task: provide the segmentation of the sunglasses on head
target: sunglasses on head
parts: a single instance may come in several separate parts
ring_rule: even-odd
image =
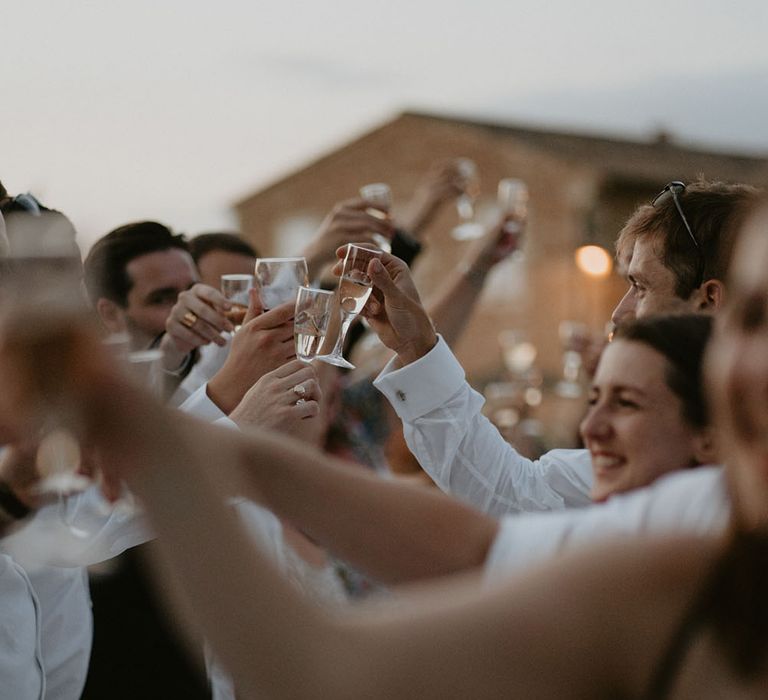
[[[695,236],[682,208],[680,201],[680,197],[686,188],[685,182],[677,181],[670,181],[653,199],[650,204],[655,207],[659,204],[665,202],[671,197],[675,207],[692,242],[696,250],[697,256],[697,281],[695,287],[699,287],[703,283],[704,265],[704,260],[700,245]]]

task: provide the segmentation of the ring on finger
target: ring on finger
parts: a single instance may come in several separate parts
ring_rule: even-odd
[[[187,328],[190,329],[192,328],[198,319],[198,317],[195,313],[191,311],[187,311],[182,317],[180,322]]]
[[[294,386],[292,390],[294,394],[296,394],[300,399],[304,398],[307,392],[306,387],[301,383]]]

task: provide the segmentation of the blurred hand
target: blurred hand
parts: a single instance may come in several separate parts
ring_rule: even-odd
[[[296,359],[265,374],[247,392],[236,408],[229,415],[241,428],[256,427],[274,430],[296,437],[302,437],[305,430],[313,433],[313,427],[308,424],[318,421],[321,393],[316,372],[312,366]]]
[[[166,333],[159,347],[164,351],[166,369],[176,369],[181,363],[184,357],[197,347],[213,342],[220,346],[225,345],[227,341],[220,333],[227,331],[231,332],[234,327],[223,313],[231,308],[231,303],[216,289],[202,283],[198,283],[180,294],[166,321]],[[194,323],[189,322],[189,318],[194,318]]]
[[[464,179],[459,171],[457,159],[437,160],[420,181],[411,199],[405,209],[405,213],[401,218],[402,227],[410,234],[417,237],[433,218],[442,206],[456,199],[463,192],[464,184]]]
[[[374,290],[361,314],[367,319],[371,327],[386,346],[395,351],[403,364],[407,364],[421,357],[434,347],[437,339],[431,320],[422,305],[408,267],[401,259],[383,252],[380,262],[377,258],[369,262],[368,273],[373,282]],[[340,260],[334,269],[334,274],[341,275],[342,264]],[[343,259],[347,247],[342,247],[337,252],[337,257]]]
[[[263,314],[257,290],[251,289],[249,295],[249,307],[242,326],[232,338],[230,353],[222,368],[208,383],[208,396],[227,414],[238,405],[247,391],[265,374],[281,366],[295,357],[294,332],[293,325],[295,304],[291,302],[276,307]]]
[[[376,245],[373,234],[376,233],[390,240],[394,234],[394,226],[390,219],[381,219],[366,212],[372,206],[360,197],[339,202],[326,217],[313,238],[301,253],[307,260],[310,278],[315,278],[322,266],[333,261],[335,250],[340,246],[353,241]]]
[[[524,230],[525,221],[521,221],[513,215],[503,215],[495,225],[488,230],[486,234],[474,241],[468,250],[465,257],[465,265],[470,268],[479,272],[486,273],[494,266],[508,257],[519,248],[522,234]]]

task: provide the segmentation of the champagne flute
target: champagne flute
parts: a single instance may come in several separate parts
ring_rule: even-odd
[[[318,356],[318,359],[330,364],[354,370],[354,365],[346,360],[343,356],[343,346],[347,332],[352,321],[365,305],[372,290],[372,281],[367,272],[368,266],[372,259],[381,257],[382,251],[348,244],[338,291],[338,296],[341,315],[341,327],[334,347],[330,354]]]
[[[482,225],[475,221],[475,203],[480,193],[480,184],[478,168],[474,161],[468,158],[459,158],[456,162],[456,168],[461,179],[463,192],[458,198],[456,204],[460,222],[452,231],[453,238],[457,240],[469,240],[481,237],[484,232]]]
[[[558,329],[559,338],[564,351],[563,356],[563,378],[556,386],[556,394],[568,398],[579,398],[584,391],[580,381],[583,361],[582,354],[588,341],[589,335],[588,327],[585,323],[571,320],[565,320],[560,322]]]
[[[330,320],[334,309],[335,294],[331,291],[300,286],[298,293],[294,321],[295,346],[297,358],[305,362],[311,362],[318,354],[327,334]]]
[[[533,366],[537,355],[537,349],[524,332],[512,329],[500,331],[498,338],[502,351],[504,363],[511,376],[516,379],[524,378]]]
[[[527,186],[524,181],[516,178],[504,178],[498,182],[497,198],[499,207],[503,216],[507,217],[504,227],[505,233],[514,240],[516,249],[514,254],[516,258],[522,257],[522,251],[520,250],[521,238],[527,219],[529,194]]]
[[[389,219],[392,206],[392,194],[389,185],[385,183],[370,183],[360,188],[359,193],[362,198],[371,205],[366,211],[370,215],[383,220]],[[391,253],[391,245],[389,239],[378,233],[374,232],[373,237],[377,246],[386,252]]]
[[[253,275],[245,274],[225,274],[221,276],[221,290],[224,297],[233,304],[230,310],[225,312],[225,315],[234,327],[234,331],[237,332],[242,324],[248,309],[249,299],[249,291],[254,285],[255,279]]]
[[[306,259],[302,257],[287,257],[283,258],[258,258],[255,265],[255,277],[259,287],[262,304],[265,311],[284,303],[295,301],[299,287],[308,285],[308,271]]]

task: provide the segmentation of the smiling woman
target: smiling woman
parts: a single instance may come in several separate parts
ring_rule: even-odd
[[[614,340],[602,354],[590,392],[589,410],[581,425],[582,437],[591,454],[594,478],[591,497],[596,501],[606,500],[610,495],[647,485],[666,472],[684,467],[714,462],[715,456],[713,444],[707,425],[707,411],[703,392],[702,361],[712,325],[711,317],[689,315],[685,316],[653,317],[619,327]]]

